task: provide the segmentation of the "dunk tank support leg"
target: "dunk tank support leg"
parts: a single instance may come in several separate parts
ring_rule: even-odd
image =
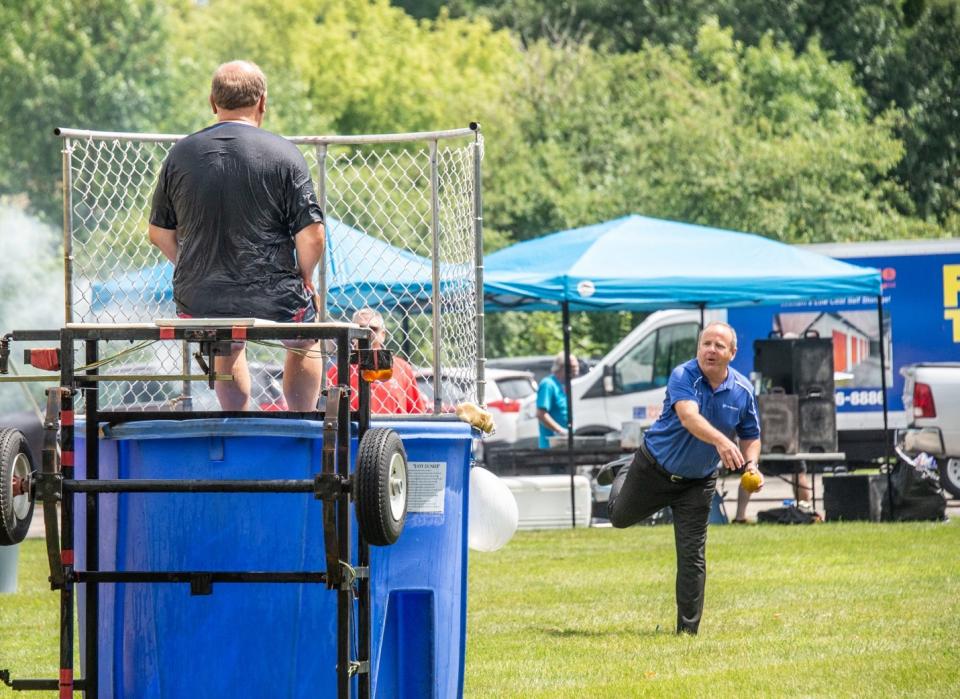
[[[350,564],[351,543],[349,514],[350,502],[349,491],[342,490],[337,499],[337,524],[338,546],[341,557],[338,567],[340,582],[337,592],[338,600],[338,695],[344,699],[351,697],[351,679],[353,671],[350,655],[350,640],[352,636],[353,581],[351,576],[343,577],[343,564]],[[341,417],[337,426],[337,474],[343,483],[349,478],[350,437],[350,394],[348,389],[339,393],[338,413]],[[340,352],[338,359],[338,370],[344,369],[340,376],[349,377],[349,368],[345,360],[347,352]]]
[[[85,586],[85,649],[82,670],[88,697],[98,697],[99,633],[99,587],[96,581],[86,581]],[[89,389],[84,394],[86,403],[85,442],[86,479],[93,481],[99,479],[98,390],[96,382],[82,384]],[[86,553],[86,571],[95,572],[99,570],[99,492],[91,491],[85,495]],[[85,360],[88,366],[94,365],[98,359],[97,341],[88,339],[86,343]],[[87,371],[88,375],[97,374],[99,370],[92,368]]]
[[[367,671],[360,674],[358,678],[358,693],[361,699],[368,699],[371,695],[371,588],[369,546],[361,530],[358,536],[358,563],[360,568],[367,571],[367,575],[360,577],[357,583],[358,629],[358,659],[362,667],[365,661]],[[358,380],[358,405],[359,411],[358,428],[358,444],[369,427],[370,409],[370,385],[365,381]],[[368,348],[368,341],[361,341],[359,344],[363,351]]]
[[[73,618],[74,600],[74,550],[73,497],[63,497],[61,504],[61,562],[64,573],[64,581],[61,589],[60,622],[60,654],[59,699],[72,699],[74,690],[73,644],[74,636]],[[75,453],[74,424],[74,365],[72,333],[65,331],[61,333],[61,406],[61,463],[63,479],[70,480],[74,478]]]

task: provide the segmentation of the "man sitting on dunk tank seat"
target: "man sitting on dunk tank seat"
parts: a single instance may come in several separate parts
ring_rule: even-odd
[[[219,66],[214,74],[209,102],[218,122],[183,139],[172,148],[162,166],[154,194],[149,222],[149,241],[174,263],[173,290],[177,312],[181,317],[212,318],[254,317],[277,322],[312,322],[317,318],[311,279],[325,249],[323,218],[305,159],[294,144],[261,128],[267,101],[266,77],[258,66],[248,61],[233,61]],[[304,412],[316,410],[324,366],[318,342],[288,341],[282,388],[290,411]],[[233,381],[216,381],[215,391],[223,410],[247,410],[251,403],[251,383],[243,343],[235,343],[229,355],[215,357],[215,372],[232,375]]]

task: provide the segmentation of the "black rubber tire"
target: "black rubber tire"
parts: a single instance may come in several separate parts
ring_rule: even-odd
[[[954,498],[960,498],[960,458],[956,457],[948,458],[936,459],[939,467],[940,483],[944,490]]]
[[[18,471],[20,476],[33,474],[34,468],[29,445],[21,432],[13,428],[2,428],[0,432],[0,545],[7,546],[19,544],[25,538],[31,523],[35,503],[26,494],[13,498],[13,477]]]
[[[395,543],[399,538],[404,526],[407,509],[408,478],[407,461],[402,441],[395,431],[385,428],[372,428],[367,430],[360,441],[354,477],[354,493],[356,512],[360,533],[369,544],[375,546],[386,546]],[[396,470],[402,471],[398,483]],[[398,512],[401,497],[402,501],[402,512]],[[391,470],[394,470],[394,479],[391,483]]]

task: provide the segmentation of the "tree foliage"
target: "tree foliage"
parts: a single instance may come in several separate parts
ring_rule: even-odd
[[[499,161],[488,177],[488,220],[522,238],[633,212],[760,233],[788,242],[873,239],[932,233],[923,224],[897,213],[905,194],[888,176],[902,156],[902,146],[892,132],[900,117],[895,110],[871,119],[863,94],[844,65],[832,63],[815,44],[803,55],[766,37],[757,47],[743,46],[713,20],[702,27],[694,51],[651,46],[635,53],[605,54],[579,47],[560,49],[539,42],[527,51],[527,82],[519,85],[514,97],[524,134],[520,144],[510,144],[511,158]]]
[[[960,91],[960,35],[956,0],[789,0],[696,0],[679,4],[650,0],[453,0],[449,5],[431,0],[236,0],[65,0],[61,3],[0,1],[0,85],[5,132],[0,144],[0,194],[27,193],[32,208],[53,219],[59,218],[60,141],[50,134],[54,126],[186,133],[210,124],[209,78],[217,63],[237,58],[251,58],[263,67],[269,78],[268,129],[286,134],[351,134],[435,130],[480,121],[487,141],[483,166],[486,250],[518,240],[633,212],[759,233],[788,242],[879,239],[960,233],[957,95]],[[560,338],[556,318],[534,315],[491,317],[487,336],[493,350],[513,353],[555,351]],[[582,354],[600,352],[637,319],[631,315],[577,315]]]
[[[801,54],[814,46],[835,61],[850,62],[856,83],[866,90],[868,108],[881,116],[892,104],[910,117],[897,125],[896,134],[905,144],[904,157],[894,174],[911,198],[901,210],[909,214],[913,209],[942,223],[958,215],[958,169],[955,153],[960,131],[954,95],[960,94],[960,59],[957,0],[792,0],[783,3],[766,0],[697,0],[671,4],[652,0],[452,0],[453,12],[488,17],[495,26],[509,27],[530,43],[543,39],[559,45],[577,43],[621,53],[640,51],[646,45],[680,46],[692,51],[698,43],[698,29],[708,17],[717,17],[720,25],[732,29],[734,38],[747,46],[757,46],[765,35]],[[431,16],[438,4],[433,0],[397,0],[417,16]]]
[[[0,146],[0,194],[27,194],[32,211],[51,221],[60,219],[61,141],[53,136],[54,127],[94,127],[105,130],[141,130],[153,124],[158,109],[163,109],[170,84],[166,81],[164,48],[167,34],[163,10],[156,0],[64,0],[54,3],[43,0],[22,0],[0,3],[0,92],[5,97],[0,104],[0,117],[4,131]]]
[[[901,129],[907,153],[898,168],[898,174],[909,189],[921,215],[940,218],[955,235],[960,234],[957,220],[960,216],[960,7],[956,1],[933,3],[920,17],[910,33],[895,86],[899,103],[904,105],[907,117]]]

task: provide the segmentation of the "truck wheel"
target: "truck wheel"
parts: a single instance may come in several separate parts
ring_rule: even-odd
[[[27,441],[19,430],[11,428],[0,429],[0,545],[7,546],[19,544],[25,538],[31,522],[34,506],[29,494],[29,485],[33,469],[32,459]]]
[[[403,529],[407,510],[408,476],[406,456],[402,441],[397,433],[390,429],[382,428],[371,428],[366,431],[360,442],[354,478],[354,491],[357,518],[361,534],[368,543],[375,546],[384,546],[396,543]]]
[[[954,498],[960,498],[960,457],[950,457],[943,459],[938,459],[941,486]]]

